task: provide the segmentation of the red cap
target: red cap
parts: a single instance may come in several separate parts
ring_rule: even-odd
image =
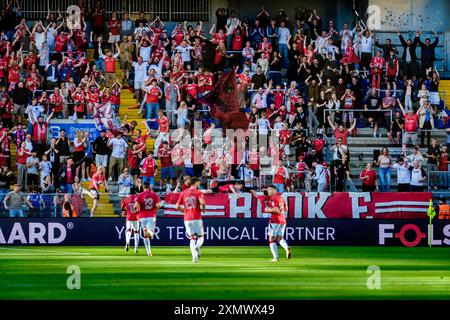
[[[323,162],[322,164],[324,167],[328,167],[328,163],[327,162]]]
[[[298,159],[300,160],[304,160],[304,156],[299,156]]]

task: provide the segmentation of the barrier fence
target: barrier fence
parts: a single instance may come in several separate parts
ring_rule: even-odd
[[[430,192],[354,192],[283,192],[282,196],[287,204],[287,217],[293,219],[425,219],[430,199],[434,195]],[[232,219],[241,218],[266,218],[271,215],[264,213],[263,207],[268,199],[262,192],[258,192],[260,198],[256,198],[250,193],[243,192],[237,195],[220,192],[212,194],[205,194],[206,210],[203,217],[212,218],[228,218]],[[0,217],[55,218],[62,217],[62,204],[64,200],[64,193],[26,193],[22,194],[36,207],[31,208],[28,202],[23,202],[21,207],[13,207],[9,200],[6,200],[7,193],[4,189],[0,194]],[[101,193],[98,208],[94,216],[121,216],[121,201],[125,195],[121,196],[117,193]],[[158,213],[158,217],[183,217],[181,213],[175,210],[175,205],[178,201],[179,193],[159,193],[163,200],[163,208]],[[89,195],[71,194],[70,201],[79,217],[89,217],[92,206],[92,200]],[[5,210],[4,204],[10,207]]]
[[[164,21],[210,21],[211,1],[207,0],[197,1],[199,0],[154,0],[150,1],[136,0],[130,0],[126,1],[102,1],[102,5],[108,20],[112,12],[117,12],[120,19],[124,12],[129,12],[131,16],[136,16],[143,11],[147,18],[150,14],[152,20],[158,16]],[[40,1],[21,1],[21,14],[26,18],[30,20],[45,20],[48,11],[55,12],[58,16],[58,10],[63,17],[71,13],[66,10],[72,5],[76,5],[79,1],[69,0],[42,0]],[[88,11],[94,7],[96,0],[88,0],[84,1]],[[0,2],[5,6],[11,0],[4,0]]]
[[[434,220],[431,233],[426,219],[414,220],[401,220],[397,219],[379,220],[353,219],[288,219],[284,237],[290,245],[338,245],[361,246],[365,245],[376,246],[404,246],[408,247],[425,246],[432,240],[432,245],[446,247],[450,245],[450,225],[448,220]],[[0,219],[0,245],[5,246],[37,245],[98,246],[122,246],[125,242],[125,219],[114,218],[92,219],[65,219],[59,218],[14,219]],[[204,219],[204,226],[205,246],[237,246],[241,245],[250,246],[267,246],[268,240],[268,219]],[[182,219],[162,218],[157,219],[154,237],[151,244],[158,246],[184,246],[189,244]],[[143,246],[143,233],[141,229],[139,244]]]

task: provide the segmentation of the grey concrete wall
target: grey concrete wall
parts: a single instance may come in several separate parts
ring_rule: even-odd
[[[399,29],[403,31],[420,29],[429,31],[434,30],[440,32],[450,29],[450,22],[449,18],[450,12],[450,1],[446,0],[369,0],[369,5],[377,5],[381,10],[381,30],[395,30]]]

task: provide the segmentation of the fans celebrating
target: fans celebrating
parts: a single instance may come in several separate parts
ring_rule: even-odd
[[[221,183],[218,189],[239,196],[240,191],[274,184],[276,192],[293,191],[357,191],[351,176],[367,192],[377,190],[377,173],[380,191],[386,192],[396,188],[390,182],[392,169],[397,169],[398,189],[405,190],[408,178],[400,162],[393,164],[387,148],[370,163],[354,160],[358,155],[350,152],[360,139],[366,139],[365,129],[370,130],[369,138],[392,146],[393,157],[405,157],[412,143],[414,156],[424,147],[428,147],[426,160],[417,158],[419,167],[411,170],[411,189],[424,189],[427,172],[438,172],[431,180],[433,189],[449,188],[441,172],[447,161],[433,133],[448,127],[448,113],[439,94],[442,79],[435,67],[438,38],[421,40],[421,30],[416,31],[415,38],[406,40],[398,33],[403,50],[401,58],[389,38],[384,46],[378,43],[377,32],[367,28],[359,20],[354,26],[344,22],[340,32],[333,19],[325,27],[316,9],[302,9],[305,19],[289,23],[289,12],[281,10],[276,18],[264,7],[256,17],[242,17],[233,9],[219,9],[208,33],[202,21],[191,24],[187,21],[172,26],[159,16],[149,18],[143,11],[137,17],[127,12],[110,12],[98,0],[89,13],[84,12],[79,26],[73,29],[67,19],[48,14],[48,23],[23,19],[15,22],[16,38],[8,30],[0,40],[0,164],[14,171],[20,191],[35,188],[39,191],[60,189],[70,195],[75,194],[74,183],[79,193],[93,199],[89,215],[94,216],[104,191],[112,193],[106,203],[115,201],[112,194],[117,192],[128,201],[122,208],[130,219],[134,217],[129,205],[143,185],[162,196],[167,191],[174,190],[183,177],[191,189],[193,176],[202,177],[199,187],[208,189],[211,183]],[[56,130],[61,120],[72,121],[74,131]],[[83,216],[83,211],[63,204],[67,216]],[[230,129],[243,131],[242,139],[230,139],[225,132]],[[194,235],[193,258],[198,259],[199,235]],[[419,60],[416,48],[421,51],[419,72]],[[394,149],[402,142],[402,151]]]

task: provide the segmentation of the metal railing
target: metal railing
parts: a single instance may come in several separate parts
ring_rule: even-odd
[[[393,116],[393,111],[395,110],[376,110],[356,109],[347,109],[343,108],[337,109],[329,109],[327,108],[323,110],[323,113],[324,119],[327,119],[326,113],[333,113],[338,112],[336,113],[349,112],[361,112],[366,113],[371,112],[369,113],[376,112],[380,112],[385,113],[389,112],[390,114],[390,119],[392,122]],[[358,117],[354,117],[355,121],[357,118]]]
[[[140,0],[129,0],[127,1],[102,1],[107,20],[110,17],[112,12],[117,12],[120,19],[124,12],[130,12],[131,18],[135,18],[140,12],[144,12],[148,20],[149,14],[152,20],[158,15],[164,21],[210,21],[211,0],[154,0],[150,1]],[[66,10],[71,5],[76,5],[78,1],[70,0],[42,0],[40,1],[21,1],[21,8],[20,12],[25,19],[34,20],[45,19],[49,9],[58,15],[58,8],[62,16],[67,16]],[[88,11],[95,5],[95,0],[86,1]],[[11,0],[4,0],[0,2],[5,6]]]
[[[427,174],[427,191],[448,196],[450,196],[450,172],[448,171],[431,171],[431,170],[426,172]]]

